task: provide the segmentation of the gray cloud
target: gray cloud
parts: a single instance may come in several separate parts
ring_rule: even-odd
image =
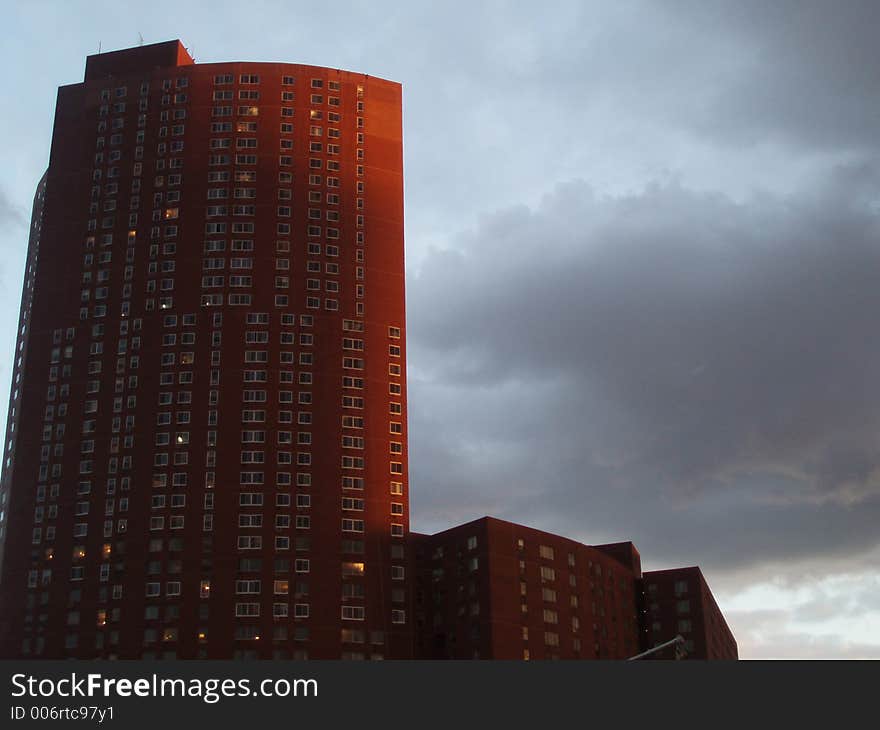
[[[430,253],[410,287],[411,427],[414,484],[428,489],[416,492],[415,509],[430,521],[437,502],[474,495],[475,503],[507,516],[605,536],[611,523],[633,532],[626,536],[668,558],[735,567],[775,556],[818,555],[877,546],[880,511],[880,381],[880,340],[874,335],[878,307],[880,167],[872,163],[838,168],[786,196],[757,195],[744,203],[670,184],[652,186],[629,196],[601,197],[582,182],[561,186],[536,209],[516,208],[497,213],[455,242],[455,249]]]
[[[880,80],[876,71],[880,64],[880,50],[873,30],[880,22],[880,6],[868,0],[832,4],[821,0],[783,0],[769,4],[756,0],[735,3],[691,1],[667,4],[665,10],[695,34],[709,35],[722,49],[699,60],[719,70],[716,86],[693,96],[700,102],[686,106],[687,117],[700,132],[714,139],[748,145],[765,139],[796,144],[802,147],[850,148],[862,151],[876,149],[876,129],[880,116]]]

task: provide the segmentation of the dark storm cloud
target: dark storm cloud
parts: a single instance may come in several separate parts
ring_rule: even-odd
[[[684,560],[699,544],[701,561],[734,567],[769,555],[797,557],[876,546],[880,499],[880,350],[876,314],[880,309],[880,167],[867,164],[838,168],[786,196],[757,195],[742,203],[672,185],[655,185],[630,196],[600,197],[582,182],[560,187],[536,209],[514,208],[485,218],[478,228],[456,240],[456,250],[431,253],[409,287],[413,479],[428,521],[438,501],[472,498],[485,511],[520,520],[545,521],[547,528],[606,535],[610,523],[644,546]]]
[[[410,285],[412,463],[416,522],[428,530],[488,512],[589,541],[634,539],[653,566],[698,562],[732,575],[773,565],[784,571],[813,560],[858,560],[880,542],[880,398],[876,328],[880,196],[876,131],[880,110],[880,48],[873,35],[880,16],[876,3],[698,3],[574,5],[525,27],[514,17],[503,20],[509,42],[465,43],[445,82],[449,85],[477,58],[482,86],[517,102],[501,106],[482,90],[444,119],[458,155],[430,160],[438,192],[457,166],[457,207],[494,186],[535,190],[535,175],[594,176],[606,153],[630,180],[661,169],[680,170],[698,185],[657,183],[629,196],[605,197],[582,183],[561,186],[537,208],[509,206],[425,258]],[[741,196],[748,189],[789,192]],[[736,199],[706,190],[740,190]]]

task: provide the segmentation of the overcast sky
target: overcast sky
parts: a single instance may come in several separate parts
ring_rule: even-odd
[[[656,1],[513,3],[331,3],[326,10],[296,2],[201,3],[7,2],[2,50],[7,102],[3,117],[4,163],[0,171],[0,379],[5,416],[31,199],[47,162],[57,86],[81,81],[86,56],[97,51],[180,38],[199,62],[253,60],[307,63],[355,70],[404,84],[411,507],[414,529],[432,532],[488,513],[591,543],[632,539],[648,569],[700,564],[738,640],[741,657],[880,657],[880,143],[880,5],[874,2]]]

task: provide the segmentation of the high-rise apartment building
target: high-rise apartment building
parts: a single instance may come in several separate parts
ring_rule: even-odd
[[[406,547],[408,520],[401,95],[400,84],[333,69],[278,63],[195,63],[178,40],[88,57],[84,82],[59,88],[49,167],[35,199],[0,491],[0,654],[4,657],[231,658],[235,657],[354,658],[408,657],[412,646]]]

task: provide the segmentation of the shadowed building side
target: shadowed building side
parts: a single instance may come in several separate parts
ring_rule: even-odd
[[[643,635],[646,646],[654,646],[680,635],[685,640],[684,647],[688,658],[720,660],[738,660],[738,651],[736,641],[723,616],[700,569],[696,566],[683,568],[645,572],[643,576],[644,609]],[[657,658],[674,658],[674,648],[658,653]]]

